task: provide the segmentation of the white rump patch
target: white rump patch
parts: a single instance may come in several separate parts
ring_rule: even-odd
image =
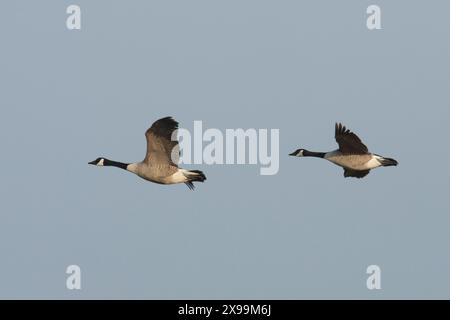
[[[188,181],[188,180],[185,174],[186,174],[190,171],[183,169],[178,169],[178,171],[174,173],[174,174],[170,176],[170,183],[183,183]]]
[[[371,169],[376,168],[382,165],[380,161],[379,160],[383,159],[382,157],[375,155],[371,156],[373,157],[364,165],[368,168],[366,169]]]

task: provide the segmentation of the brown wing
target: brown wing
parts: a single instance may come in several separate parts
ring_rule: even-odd
[[[357,170],[353,170],[344,168],[344,177],[351,177],[362,178],[369,174],[370,170],[365,170],[361,171]]]
[[[362,142],[357,135],[352,132],[340,123],[336,123],[335,128],[335,138],[339,146],[339,150],[344,154],[368,154],[368,149]]]
[[[175,136],[172,137],[174,131],[178,129],[178,122],[171,117],[165,117],[154,122],[150,128],[145,132],[147,143],[147,152],[144,162],[161,163],[168,163],[177,166],[179,159],[179,146]]]

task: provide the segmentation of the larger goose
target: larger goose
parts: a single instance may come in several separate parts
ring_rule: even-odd
[[[178,167],[179,155],[179,148],[178,141],[173,139],[172,135],[178,128],[178,122],[171,117],[166,117],[155,121],[145,134],[147,142],[147,152],[144,161],[129,164],[110,160],[103,157],[100,157],[88,164],[99,166],[111,166],[120,168],[131,172],[146,180],[160,184],[171,184],[184,183],[192,190],[195,188],[193,182],[202,182],[206,180],[206,176],[201,171],[195,170],[186,170]]]
[[[336,123],[335,128],[335,138],[339,146],[339,149],[329,152],[313,152],[303,149],[298,149],[289,155],[300,157],[314,157],[323,158],[335,164],[344,168],[344,177],[350,177],[363,178],[371,171],[369,170],[382,166],[395,166],[399,163],[391,158],[386,158],[376,154],[370,153],[367,148],[358,137],[358,136],[339,123]]]

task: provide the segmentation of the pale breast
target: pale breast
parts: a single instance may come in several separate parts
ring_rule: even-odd
[[[364,170],[368,169],[368,164],[372,157],[373,156],[369,154],[363,155],[344,155],[335,153],[331,153],[325,156],[325,160],[326,159],[333,163],[342,167],[351,169],[356,170]]]
[[[142,178],[153,182],[165,184],[167,183],[167,178],[176,172],[178,168],[169,164],[165,165],[149,165],[145,162],[141,162],[136,173],[136,174]]]

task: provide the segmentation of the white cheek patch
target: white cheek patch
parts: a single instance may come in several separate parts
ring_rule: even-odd
[[[101,159],[97,164],[97,166],[104,166],[104,159]]]

